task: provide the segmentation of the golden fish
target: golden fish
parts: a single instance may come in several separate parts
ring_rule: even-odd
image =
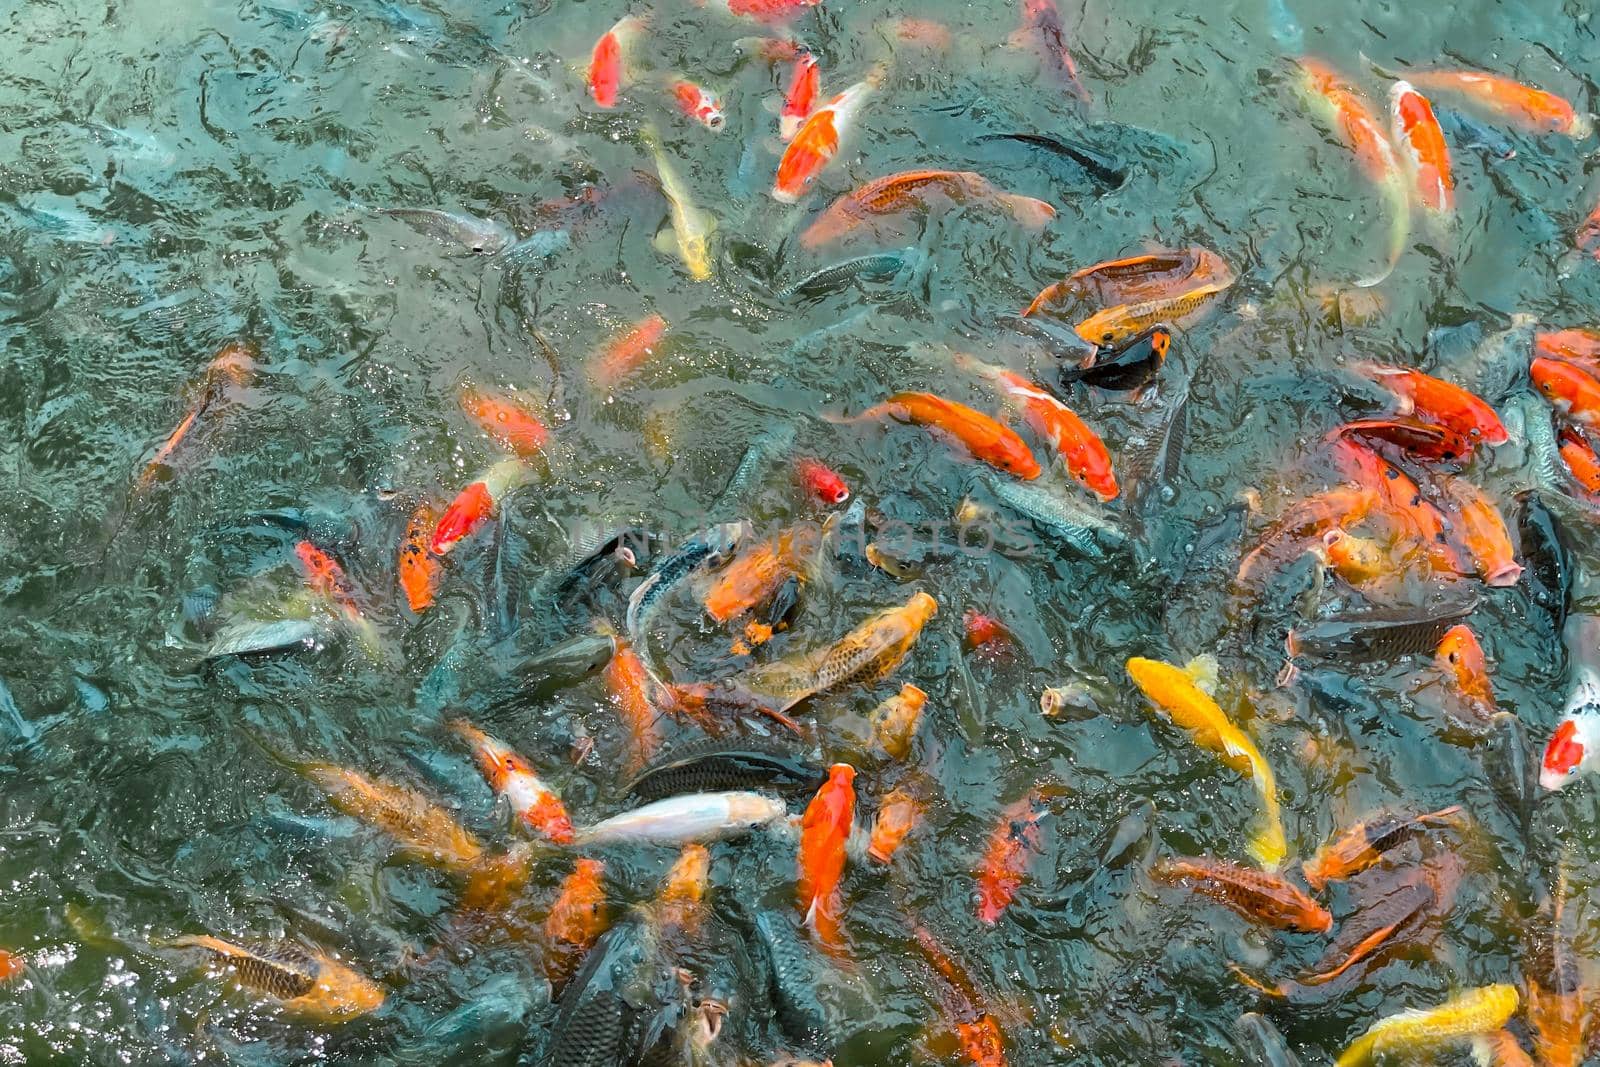
[[[917,592],[905,604],[878,612],[827,648],[808,656],[799,664],[777,664],[761,672],[761,676],[781,684],[779,693],[786,702],[777,710],[784,713],[812,696],[834,690],[853,683],[874,684],[890,675],[905,658],[924,626],[937,612],[937,601],[926,592]],[[771,691],[757,678],[750,687],[758,691]]]
[[[1430,1050],[1449,1043],[1498,1031],[1517,1010],[1520,998],[1515,985],[1497,984],[1469,990],[1434,1008],[1406,1010],[1377,1022],[1339,1057],[1335,1067],[1354,1067],[1389,1052]]]
[[[1150,701],[1176,725],[1190,732],[1196,744],[1216,752],[1227,766],[1250,779],[1264,803],[1265,819],[1262,829],[1246,846],[1251,857],[1268,870],[1278,868],[1288,852],[1280,812],[1273,772],[1254,744],[1227,716],[1200,684],[1201,677],[1207,677],[1207,688],[1215,684],[1215,661],[1208,658],[1196,660],[1184,669],[1156,660],[1133,657],[1125,664],[1130,677]]]
[[[255,951],[207,935],[178,937],[169,943],[173,949],[202,948],[231,970],[238,985],[279,1000],[284,1012],[313,1022],[342,1023],[377,1009],[385,1000],[384,991],[374,982],[330,956],[291,944]]]
[[[1104,309],[1076,326],[1075,330],[1084,341],[1101,347],[1113,347],[1134,337],[1150,327],[1159,324],[1175,325],[1188,316],[1198,314],[1212,299],[1231,287],[1231,279],[1199,286],[1173,296],[1160,297]]]
[[[893,759],[904,760],[909,753],[927,698],[926,692],[907,682],[898,693],[882,702],[871,715],[873,741]]]
[[[446,810],[416,792],[332,764],[312,763],[299,768],[305,777],[327,793],[331,804],[340,811],[373,825],[397,839],[403,853],[417,861],[463,872],[478,865],[484,856],[482,844]]]

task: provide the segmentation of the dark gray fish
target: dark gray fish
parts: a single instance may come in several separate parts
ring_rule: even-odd
[[[635,589],[629,599],[626,618],[626,628],[630,641],[643,655],[645,632],[650,616],[663,599],[683,580],[702,568],[714,568],[729,559],[753,529],[748,519],[714,525],[688,540],[676,551],[659,561],[648,576]]]
[[[1076,366],[1095,358],[1098,347],[1084,340],[1070,327],[1047,318],[1037,316],[1027,317],[1014,313],[1007,313],[992,317],[993,325],[1028,338],[1042,346],[1063,367]]]
[[[1145,331],[1119,348],[1098,350],[1095,355],[1075,366],[1069,365],[1061,367],[1059,377],[1064,386],[1079,381],[1101,388],[1114,391],[1127,391],[1139,389],[1155,379],[1169,354],[1173,334],[1164,327],[1158,326]]]
[[[802,585],[798,576],[791,575],[780,586],[770,599],[757,613],[757,620],[774,632],[786,629],[791,625],[799,613]]]
[[[550,1040],[539,1063],[542,1067],[616,1067],[634,1062],[640,1015],[647,1007],[643,979],[658,955],[658,939],[652,925],[637,911],[631,912],[602,934],[564,990],[551,1026]]]
[[[283,619],[279,620],[241,620],[219,627],[211,644],[203,654],[203,659],[209,661],[231,656],[264,655],[283,652],[311,650],[317,646],[322,636],[320,628],[310,621],[302,619]]]
[[[273,835],[310,844],[321,845],[358,836],[363,831],[363,824],[352,818],[343,816],[327,817],[309,816],[281,807],[271,807],[252,821],[255,825]]]
[[[983,481],[997,500],[1084,556],[1094,559],[1104,558],[1110,550],[1126,543],[1126,535],[1102,513],[1065,494],[1013,479],[987,479]]]
[[[1528,372],[1537,324],[1537,317],[1529,314],[1512,315],[1509,328],[1489,336],[1461,363],[1450,368],[1445,376],[1466,385],[1478,396],[1491,405],[1498,405],[1517,390],[1530,389]]]
[[[891,279],[897,275],[919,255],[914,246],[898,250],[866,254],[828,266],[781,290],[776,294],[779,299],[791,299],[797,296],[813,300],[841,291],[860,277],[878,280]]]
[[[197,635],[208,639],[214,635],[216,629],[219,592],[214,586],[204,586],[183,594],[179,601],[182,620]]]
[[[786,453],[793,447],[797,434],[794,423],[781,422],[755,438],[748,447],[725,488],[712,509],[712,515],[724,515],[742,510],[744,496],[764,475],[766,466],[779,455]]]
[[[1188,431],[1190,390],[1187,382],[1170,403],[1169,413],[1161,427],[1150,437],[1145,447],[1124,450],[1129,459],[1123,463],[1125,481],[1132,486],[1136,505],[1141,510],[1155,503],[1170,504],[1176,495],[1175,483],[1180,466]]]
[[[1561,634],[1571,607],[1574,566],[1569,542],[1560,523],[1536,490],[1527,490],[1517,495],[1515,516],[1521,554],[1526,566],[1522,577],[1534,602],[1551,616],[1554,633]]]
[[[1500,711],[1491,718],[1483,759],[1489,782],[1496,798],[1526,840],[1539,790],[1537,760],[1530,749],[1526,732],[1519,718],[1513,713]]]
[[[220,529],[238,529],[257,527],[282,530],[296,537],[312,541],[320,546],[347,549],[357,544],[360,538],[359,526],[350,515],[315,507],[287,507],[245,513],[235,522]]]
[[[416,1040],[395,1052],[394,1061],[402,1067],[437,1067],[442,1064],[501,1062],[519,1044],[537,1010],[549,1001],[548,982],[532,981],[517,974],[501,974],[487,980],[467,994],[460,1006],[423,1026]]]
[[[598,545],[592,547],[584,546],[584,553],[575,561],[564,566],[564,571],[549,592],[540,596],[562,610],[578,605],[591,603],[598,592],[635,573],[639,564],[653,555],[660,539],[642,528],[627,528],[603,537]]]
[[[511,531],[511,522],[499,522],[494,524],[488,551],[485,558],[485,572],[483,578],[483,608],[481,617],[486,634],[492,642],[509,637],[516,630],[523,591],[522,568],[516,558],[521,551],[511,542],[517,535]]]
[[[1259,1013],[1244,1013],[1238,1021],[1236,1027],[1252,1067],[1301,1067],[1301,1061],[1290,1049],[1285,1038],[1270,1021]]]
[[[1367,661],[1388,661],[1410,655],[1432,655],[1445,631],[1469,616],[1477,608],[1477,597],[1469,600],[1427,607],[1408,606],[1379,608],[1331,616],[1290,631],[1289,652],[1291,658],[1303,655],[1320,659],[1359,659]]]
[[[1098,851],[1098,871],[1120,870],[1130,865],[1144,866],[1155,843],[1157,826],[1155,805],[1147,799],[1140,801],[1130,809],[1102,836]]]
[[[780,1026],[786,1038],[802,1049],[816,1050],[825,1046],[829,1035],[835,1032],[818,992],[815,955],[808,945],[801,941],[787,917],[764,911],[755,916],[753,922],[755,940],[766,959],[771,980],[770,990]]]
[[[0,746],[9,749],[30,747],[38,742],[39,730],[23,716],[9,688],[0,679]]]
[[[513,672],[514,694],[489,702],[490,710],[502,712],[513,707],[524,707],[549,701],[556,693],[578,684],[601,670],[611,661],[616,651],[616,638],[603,634],[583,634],[551,646],[517,666]]]
[[[486,648],[474,633],[464,629],[419,685],[415,701],[418,711],[434,715],[455,704],[475,701],[495,713],[506,713],[546,701],[560,691],[578,684],[603,668],[615,653],[615,638],[601,634],[581,634],[528,655],[521,647],[517,635]]]
[[[1503,417],[1511,438],[1521,444],[1526,485],[1545,493],[1558,502],[1564,500],[1567,481],[1565,462],[1560,456],[1554,425],[1554,416],[1548,404],[1530,390],[1518,390],[1502,403]]]
[[[767,790],[791,796],[812,796],[827,778],[826,770],[819,764],[800,758],[743,747],[738,749],[718,748],[684,753],[647,769],[626,787],[626,792],[647,800],[656,800],[679,794],[741,790]]]
[[[979,135],[978,142],[1009,141],[1025,145],[1068,160],[1077,166],[1087,176],[1109,190],[1118,189],[1128,181],[1128,171],[1121,161],[1083,142],[1047,135],[1023,132]]]
[[[378,213],[402,220],[419,232],[445,244],[457,246],[466,253],[476,255],[495,255],[512,246],[516,240],[515,234],[498,223],[468,215],[451,213],[435,209],[390,208],[380,209]]]
[[[1494,161],[1508,161],[1517,157],[1516,145],[1500,131],[1459,110],[1434,104],[1435,114],[1452,149],[1480,151]]]

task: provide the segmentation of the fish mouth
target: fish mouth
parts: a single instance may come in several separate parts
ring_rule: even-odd
[[[1541,770],[1539,780],[1541,787],[1546,790],[1552,792],[1560,791],[1568,782],[1571,778],[1571,774],[1547,770]]]
[[[1484,578],[1489,586],[1504,587],[1515,585],[1518,581],[1524,569],[1522,565],[1512,562],[1508,562],[1495,569]]]

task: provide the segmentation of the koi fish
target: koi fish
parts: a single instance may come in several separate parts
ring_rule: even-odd
[[[1583,434],[1570,427],[1563,427],[1558,435],[1560,455],[1573,479],[1584,492],[1592,496],[1600,492],[1600,458]]]
[[[705,916],[704,900],[709,887],[711,858],[709,850],[702,844],[692,843],[685,846],[666,877],[655,901],[658,922],[663,932],[680,932],[690,937],[696,936]]]
[[[401,586],[411,610],[416,613],[424,611],[433,604],[443,573],[442,565],[431,553],[428,546],[438,518],[438,512],[432,501],[422,501],[412,514],[407,524],[397,560],[397,569]]]
[[[559,795],[542,781],[523,758],[507,746],[463,720],[456,719],[447,725],[472,748],[482,773],[495,793],[506,798],[514,814],[531,829],[558,844],[569,844],[573,838],[573,826]]]
[[[631,81],[628,57],[634,43],[645,27],[644,19],[630,15],[622,18],[598,40],[593,50],[588,73],[588,88],[598,107],[609,109],[617,105],[619,94]]]
[[[1302,873],[1309,885],[1320,892],[1327,882],[1346,879],[1374,865],[1389,851],[1425,832],[1429,827],[1461,824],[1459,804],[1434,812],[1410,816],[1385,815],[1356,824],[1320,850],[1302,866]]]
[[[807,699],[855,683],[871,685],[889,676],[907,656],[924,626],[937,613],[937,601],[925,592],[917,592],[903,605],[880,611],[828,647],[804,657],[800,664],[774,664],[757,677],[774,677],[781,682],[798,678],[798,685],[784,685],[785,701],[778,711],[785,714]]]
[[[899,692],[880,703],[869,718],[874,743],[892,759],[903,760],[908,757],[927,699],[927,693],[915,685],[906,682]]]
[[[710,238],[717,225],[716,219],[699,209],[694,203],[688,187],[664,152],[658,135],[652,127],[646,126],[639,135],[653,156],[664,197],[667,199],[672,223],[670,228],[657,233],[657,249],[670,253],[674,249],[694,281],[707,281],[713,276],[713,268],[710,251]]]
[[[1391,443],[1420,458],[1441,462],[1460,463],[1469,458],[1473,448],[1472,440],[1449,427],[1407,415],[1396,415],[1347,421],[1328,432],[1329,441],[1351,436]]]
[[[1238,866],[1222,860],[1196,858],[1164,860],[1150,870],[1153,877],[1168,884],[1183,885],[1222,904],[1242,916],[1274,927],[1311,933],[1325,933],[1333,927],[1330,913],[1296,886],[1276,874]]]
[[[829,778],[810,802],[802,818],[798,859],[797,904],[805,923],[825,946],[839,946],[841,938],[839,919],[839,887],[846,859],[846,847],[854,821],[855,794],[853,784],[856,772],[850,764],[836,763],[829,768]]]
[[[1092,102],[1092,96],[1080,79],[1076,64],[1065,43],[1065,34],[1055,0],[1023,0],[1022,8],[1024,33],[1031,32],[1045,62],[1056,76],[1065,83],[1071,92],[1086,104]]]
[[[1581,962],[1574,951],[1575,930],[1567,919],[1566,897],[1567,887],[1566,871],[1563,866],[1553,892],[1548,935],[1524,971],[1527,998],[1526,1015],[1540,1062],[1548,1067],[1578,1067],[1585,1057],[1589,1044],[1590,1007]]]
[[[19,955],[0,949],[0,985],[14,980],[24,973],[24,960]]]
[[[1343,1052],[1334,1067],[1356,1067],[1388,1053],[1430,1051],[1451,1043],[1500,1030],[1519,1007],[1520,997],[1515,986],[1500,984],[1471,989],[1431,1009],[1409,1009],[1377,1022]]]
[[[295,556],[311,592],[334,606],[352,629],[365,650],[376,656],[382,646],[375,626],[364,614],[357,601],[354,588],[340,565],[330,555],[307,540],[300,540],[294,547]]]
[[[992,616],[970,608],[963,614],[963,647],[970,652],[991,644],[1011,642],[1012,638],[1005,626]]]
[[[812,458],[801,458],[796,463],[796,472],[803,486],[811,495],[824,504],[837,505],[846,502],[850,496],[850,491],[844,479],[836,472],[820,461]]]
[[[932,969],[937,980],[930,990],[931,995],[950,1020],[964,1053],[976,1067],[1007,1067],[1004,1040],[998,1022],[988,1010],[974,983],[941,946],[931,933],[920,925],[915,925],[912,932],[916,943]]]
[[[1410,173],[1417,198],[1424,209],[1438,216],[1451,215],[1454,210],[1454,183],[1447,144],[1429,101],[1408,82],[1400,81],[1392,85],[1390,93],[1393,141],[1400,149]]]
[[[402,854],[417,861],[461,872],[477,867],[484,857],[483,845],[452,814],[415,791],[332,764],[308,763],[296,766],[300,774],[326,793],[333,808],[385,831],[399,843]]]
[[[1357,366],[1356,370],[1393,394],[1401,401],[1402,414],[1416,414],[1473,441],[1497,446],[1509,441],[1508,431],[1491,406],[1467,389],[1413,369],[1368,363]]]
[[[608,925],[604,879],[605,868],[602,861],[585,857],[578,860],[573,869],[563,880],[545,919],[543,933],[550,952],[545,962],[547,974],[555,981],[566,978],[578,960],[587,955]]]
[[[881,83],[882,71],[877,70],[815,110],[794,135],[780,160],[771,194],[779,203],[796,204],[840,151],[841,140],[850,130],[866,98]]]
[[[1381,274],[1357,281],[1359,287],[1371,287],[1380,283],[1392,273],[1403,252],[1410,231],[1410,202],[1396,154],[1367,103],[1342,76],[1321,62],[1306,56],[1296,61],[1302,70],[1308,97],[1323,113],[1324,120],[1335,129],[1352,152],[1365,176],[1377,185],[1388,201],[1392,214],[1388,266]]]
[[[329,954],[292,944],[253,950],[207,935],[184,935],[167,942],[174,949],[201,949],[229,970],[239,986],[274,999],[285,1014],[323,1025],[343,1023],[376,1010],[386,1001],[383,988]]]
[[[741,835],[762,827],[775,825],[787,816],[787,808],[781,800],[752,792],[729,792],[689,794],[651,803],[579,830],[575,839],[579,844],[592,845],[615,843],[674,844],[715,840]]]
[[[1111,390],[1138,390],[1154,379],[1168,357],[1173,340],[1172,332],[1160,326],[1149,329],[1115,350],[1097,349],[1076,366],[1062,366],[1058,378],[1064,386],[1080,380],[1100,388]]]
[[[1531,361],[1530,374],[1535,386],[1555,410],[1588,429],[1600,430],[1600,379],[1571,362],[1538,356]]]
[[[658,727],[659,714],[652,699],[653,677],[631,644],[618,638],[615,653],[604,669],[605,684],[613,702],[617,705],[628,741],[627,771],[634,774],[645,765],[659,746],[661,739]]]
[[[1471,1044],[1474,1061],[1484,1067],[1535,1067],[1535,1061],[1523,1048],[1514,1034],[1507,1030],[1502,1029],[1475,1036]],[[1553,1066],[1556,1061],[1545,1060]],[[1572,1064],[1576,1067],[1578,1060],[1572,1060]]]
[[[725,115],[721,101],[715,94],[695,83],[684,79],[677,79],[672,81],[669,87],[677,107],[685,116],[698,122],[712,132],[719,132],[725,125]]]
[[[1469,626],[1460,624],[1449,629],[1441,639],[1435,655],[1435,665],[1451,679],[1457,692],[1474,705],[1480,718],[1486,721],[1498,710],[1493,693],[1483,649]]]
[[[1365,445],[1343,438],[1334,441],[1333,457],[1342,472],[1372,497],[1370,510],[1387,517],[1406,530],[1422,545],[1431,566],[1441,573],[1459,575],[1467,573],[1464,564],[1446,539],[1444,516],[1422,493],[1416,482],[1396,466]]]
[[[1037,229],[1047,224],[1056,214],[1055,207],[1038,199],[1001,191],[985,178],[974,172],[939,170],[912,170],[889,175],[872,180],[834,201],[801,235],[801,245],[810,250],[835,241],[870,221],[895,215],[915,206],[927,206],[929,196],[937,195],[957,205],[971,201],[991,201],[1008,211],[1019,224]]]
[[[977,915],[980,921],[991,926],[996,923],[1014,898],[1024,878],[1028,864],[1042,851],[1040,819],[1048,811],[1037,791],[1030,791],[1027,795],[1006,808],[991,835],[977,874]]]
[[[512,395],[494,393],[484,390],[468,388],[461,391],[460,400],[463,410],[487,433],[516,455],[525,459],[533,457],[542,451],[548,436],[548,431],[541,421]]]
[[[1025,421],[1033,431],[1048,440],[1061,457],[1073,477],[1104,502],[1116,498],[1120,491],[1112,466],[1110,454],[1103,441],[1079,416],[1048,391],[1019,374],[966,356],[956,358],[956,365],[974,371],[986,379],[997,384],[1008,398],[1020,408]]]
[[[1276,869],[1288,852],[1280,815],[1274,774],[1254,744],[1226,715],[1201,684],[1215,685],[1215,660],[1199,659],[1182,669],[1157,660],[1133,657],[1126,662],[1127,673],[1149,701],[1177,726],[1189,732],[1197,745],[1215,751],[1227,766],[1250,779],[1263,803],[1265,818],[1263,828],[1248,842],[1247,851],[1264,869]]]
[[[1555,791],[1562,789],[1575,777],[1600,765],[1600,677],[1588,666],[1581,663],[1575,665],[1572,689],[1564,707],[1562,717],[1544,751],[1540,769],[1540,782],[1544,789]]]
[[[1579,226],[1575,234],[1575,244],[1580,250],[1588,252],[1594,255],[1596,259],[1600,259],[1600,201]]]
[[[1592,131],[1592,123],[1587,116],[1579,115],[1568,101],[1556,95],[1489,72],[1432,70],[1407,72],[1406,77],[1411,84],[1427,91],[1444,91],[1463,97],[1483,110],[1531,132],[1564,134],[1576,140],[1585,139]]]
[[[638,370],[653,353],[668,329],[667,321],[658,314],[652,314],[640,320],[624,334],[607,345],[590,362],[590,377],[595,384],[603,388],[615,386]]]
[[[1099,347],[1115,347],[1131,340],[1160,324],[1183,325],[1196,319],[1210,307],[1217,297],[1231,287],[1232,281],[1207,283],[1172,297],[1164,297],[1103,309],[1077,325],[1074,330],[1083,341]]]
[[[151,484],[160,469],[170,466],[174,455],[195,426],[224,399],[229,389],[243,387],[251,380],[260,351],[253,342],[231,341],[220,347],[208,363],[200,381],[199,394],[182,419],[157,449],[138,479],[137,488],[143,490]]]
[[[814,524],[801,523],[766,540],[749,546],[724,568],[705,595],[704,604],[707,615],[721,623],[726,623],[772,597],[786,581],[799,575],[821,549],[822,533]]]
[[[1600,370],[1600,332],[1587,329],[1567,329],[1563,330],[1539,332],[1534,335],[1534,353],[1539,356],[1572,362],[1593,374]],[[1521,352],[1526,358],[1526,349]]]
[[[429,551],[438,556],[444,556],[463,540],[474,533],[496,513],[499,503],[510,490],[528,479],[530,471],[521,458],[513,457],[497,462],[461,491],[440,516],[429,544]]]
[[[1508,528],[1498,509],[1483,491],[1465,479],[1441,476],[1439,483],[1451,507],[1451,533],[1453,543],[1470,557],[1479,575],[1491,586],[1510,586],[1516,584],[1525,568],[1516,560]]]
[[[775,23],[787,21],[806,9],[820,4],[822,0],[697,0],[703,5],[708,2],[736,17],[743,17],[766,23]]]
[[[881,798],[871,831],[867,852],[868,857],[881,864],[888,864],[920,819],[922,805],[911,794],[898,788]]]
[[[797,57],[793,63],[790,82],[780,113],[780,137],[785,143],[790,142],[813,112],[820,89],[820,68],[815,56],[807,52]]]
[[[1023,313],[1027,316],[1048,310],[1073,298],[1088,298],[1104,307],[1147,301],[1163,297],[1172,297],[1208,282],[1230,282],[1235,278],[1232,269],[1217,253],[1198,245],[1182,249],[1165,250],[1100,262],[1081,269],[1042,290]]]
[[[1263,532],[1254,548],[1244,556],[1236,574],[1236,581],[1242,586],[1258,580],[1270,563],[1280,565],[1303,554],[1303,545],[1309,538],[1318,541],[1334,529],[1358,524],[1378,501],[1372,489],[1341,486],[1313,494],[1293,504]]]
[[[1041,472],[1038,462],[1020,437],[988,416],[964,405],[929,393],[903,392],[892,395],[883,403],[867,409],[849,421],[856,422],[885,417],[940,432],[962,445],[974,458],[1025,480],[1037,478]]]
[[[630,639],[636,647],[643,648],[648,635],[649,622],[655,610],[678,584],[700,569],[716,567],[726,562],[753,531],[748,521],[741,520],[712,526],[686,541],[681,547],[655,564],[650,573],[630,594],[625,620],[625,625]]]

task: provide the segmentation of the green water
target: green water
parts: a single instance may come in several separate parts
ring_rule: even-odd
[[[394,860],[381,834],[346,827],[328,841],[284,834],[272,815],[331,816],[324,798],[250,739],[409,783],[450,804],[490,842],[514,836],[463,752],[413,698],[444,650],[498,625],[484,588],[530,589],[570,550],[562,531],[640,523],[676,539],[702,525],[754,436],[796,419],[799,451],[826,458],[873,507],[918,529],[950,519],[973,465],[916,429],[825,423],[902,388],[927,388],[993,411],[993,397],[950,366],[958,349],[1056,381],[1049,352],[997,323],[1066,271],[1152,246],[1214,248],[1241,276],[1216,315],[1181,335],[1153,394],[1067,393],[1121,462],[1154,435],[1187,381],[1190,429],[1169,493],[1139,537],[1156,568],[1083,560],[1030,533],[1007,552],[935,558],[909,583],[874,570],[815,581],[773,654],[813,648],[922,587],[941,609],[899,675],[931,696],[913,759],[936,799],[889,873],[847,871],[845,924],[857,968],[840,1000],[835,1064],[939,1062],[939,1015],[906,928],[907,909],[942,936],[1004,1019],[1012,1064],[1240,1063],[1234,1020],[1261,1005],[1226,967],[1292,975],[1319,956],[1319,938],[1271,934],[1134,871],[1095,878],[1067,921],[1043,906],[1072,889],[1111,819],[1150,798],[1164,852],[1240,857],[1254,806],[1248,787],[1147,712],[1120,672],[1127,656],[1221,653],[1224,691],[1256,706],[1248,725],[1279,778],[1292,856],[1377,808],[1468,807],[1476,822],[1458,903],[1419,945],[1317,1003],[1263,1007],[1308,1063],[1325,1063],[1376,1017],[1521,974],[1534,891],[1565,852],[1577,887],[1600,881],[1592,781],[1541,805],[1526,843],[1490,792],[1480,752],[1447,741],[1412,695],[1430,679],[1422,663],[1360,669],[1354,681],[1275,691],[1286,598],[1241,615],[1229,587],[1242,545],[1222,516],[1243,489],[1258,490],[1271,510],[1326,483],[1306,456],[1349,409],[1330,370],[1357,356],[1435,369],[1520,310],[1558,327],[1600,321],[1600,263],[1573,256],[1569,235],[1595,198],[1591,141],[1512,136],[1514,161],[1456,146],[1459,218],[1453,236],[1419,230],[1371,321],[1328,320],[1318,294],[1368,273],[1384,258],[1384,205],[1304,107],[1282,58],[1296,26],[1262,1],[1062,5],[1091,104],[1081,106],[1024,51],[1004,47],[1021,14],[1003,0],[830,0],[796,21],[834,92],[893,58],[845,151],[798,207],[767,197],[776,160],[774,102],[788,77],[735,44],[761,28],[675,0],[658,2],[641,59],[716,87],[729,113],[720,135],[681,120],[646,82],[605,113],[583,95],[582,72],[592,42],[626,10],[614,3],[6,2],[0,20],[0,673],[39,740],[0,757],[0,945],[26,957],[26,975],[0,990],[0,1063],[383,1062],[446,1056],[424,1030],[461,1004],[526,989],[527,1011],[491,1041],[507,1060],[537,1051],[550,1016],[537,957],[492,943],[436,966],[412,966],[452,925],[450,879]],[[1585,4],[1504,0],[1448,5],[1292,0],[1306,48],[1383,94],[1367,64],[1481,66],[1554,90],[1593,111],[1600,54]],[[246,512],[314,507],[351,524],[333,544],[391,650],[380,666],[348,639],[312,654],[199,669],[181,598],[205,587],[259,603],[297,595],[292,534],[239,524]],[[548,476],[507,501],[499,578],[483,536],[453,554],[439,605],[417,620],[394,585],[394,554],[413,498],[454,492],[497,454],[454,401],[464,383],[522,390],[553,424]],[[973,169],[1060,210],[1041,234],[981,209],[920,215],[884,246],[919,249],[919,268],[807,302],[773,295],[817,268],[875,246],[806,254],[791,237],[830,198],[871,177],[917,166]],[[320,943],[388,985],[384,1011],[341,1032],[289,1025],[145,940],[193,932]],[[617,714],[594,679],[495,725],[557,785],[580,824],[621,811]],[[1520,589],[1489,590],[1473,622],[1491,658],[1496,696],[1541,744],[1565,701],[1567,664],[1556,635]],[[1019,904],[992,930],[972,917],[972,872],[999,811],[1040,781],[1065,786]],[[494,219],[525,237],[553,225],[542,208],[595,189],[559,252],[521,265],[462,255],[374,209],[430,206]],[[239,335],[261,346],[255,382],[189,442],[178,475],[136,498],[132,487],[219,343]],[[651,242],[668,215],[636,131],[652,119],[700,207],[717,218],[715,279],[698,284]],[[714,845],[713,890],[792,912],[793,846],[760,837]],[[785,1042],[755,967],[735,972],[719,1063],[766,1063]],[[626,387],[597,395],[581,373],[590,352],[652,310],[671,323],[670,341]],[[1127,163],[1128,182],[1108,192],[1069,164],[977,136],[1016,131],[1081,136]],[[657,622],[663,666],[687,678],[723,659],[728,637],[703,625],[685,595]],[[619,908],[652,895],[672,852],[608,850],[608,891]],[[1052,723],[1038,713],[1040,691],[1082,675],[1109,679],[1114,694],[1098,716]],[[777,463],[746,502],[764,525],[822,516]],[[998,615],[1016,646],[994,660],[961,652],[965,608]],[[945,22],[955,43],[944,52],[890,39],[882,23],[901,14]],[[1469,472],[1508,505],[1525,460],[1513,443]],[[885,687],[824,699],[811,751],[829,751],[832,721],[873,708]],[[530,649],[586,626],[524,603],[517,618]],[[547,900],[571,861],[541,863],[529,893]],[[863,812],[901,769],[860,778]],[[1570,527],[1581,560],[1594,537]]]

